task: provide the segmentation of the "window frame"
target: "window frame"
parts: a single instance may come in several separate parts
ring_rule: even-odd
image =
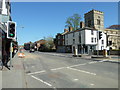
[[[91,41],[92,44],[94,42],[94,38],[92,36]]]
[[[101,40],[101,44],[104,44],[104,40]]]

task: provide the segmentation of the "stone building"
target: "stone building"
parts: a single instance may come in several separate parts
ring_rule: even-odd
[[[107,45],[109,49],[120,49],[120,30],[112,29],[105,29],[104,31],[107,35]]]
[[[120,28],[120,25],[112,25],[106,29],[104,27],[104,13],[100,11],[96,10],[95,11],[94,9],[90,11],[84,15],[85,21],[85,27],[89,27],[97,29],[99,31],[104,31],[102,32],[106,33],[107,41],[106,39],[107,43],[106,41],[107,47],[106,47],[109,51],[110,47],[112,49],[119,49],[120,47],[120,40],[119,42],[120,38],[120,30],[119,32]]]
[[[94,9],[90,11],[84,15],[85,21],[85,27],[89,27],[94,28],[98,30],[104,30],[104,13],[100,11],[96,10],[94,10]]]
[[[65,50],[65,52],[74,52],[76,48],[79,54],[80,53],[89,53],[89,50],[101,50],[105,49],[109,50],[110,48],[113,49],[120,49],[120,25],[113,25],[106,29],[104,27],[104,12],[103,12],[96,10],[92,9],[94,10],[89,11],[89,12],[84,14],[84,16],[85,24],[84,22],[80,22],[80,28],[78,30],[74,30],[73,32],[72,27],[68,27],[68,32],[64,34],[60,33],[57,35],[56,36],[56,46],[58,50],[59,52],[60,50],[60,52]],[[94,34],[91,33],[95,32],[94,33]],[[80,37],[81,34],[81,39]]]

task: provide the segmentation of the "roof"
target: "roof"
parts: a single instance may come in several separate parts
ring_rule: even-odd
[[[107,28],[108,29],[115,29],[120,30],[120,25],[112,25]]]
[[[85,28],[80,28],[76,30],[74,30],[70,32],[69,32],[65,34],[69,34],[75,32],[81,31],[86,29],[89,30],[96,30],[96,29],[88,27],[83,27]]]
[[[35,42],[37,43],[43,43],[47,40],[42,39],[37,41]]]
[[[84,14],[85,15],[89,13],[93,13],[95,10],[95,12],[104,13],[104,12],[98,10],[92,9],[92,10]]]

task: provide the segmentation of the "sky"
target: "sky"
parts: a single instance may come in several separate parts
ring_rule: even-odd
[[[64,30],[66,24],[65,23],[68,17],[69,17],[76,13],[80,15],[81,17],[81,21],[84,21],[84,14],[88,12],[93,9],[98,10],[104,12],[104,26],[105,28],[110,26],[111,25],[118,24],[118,3],[116,2],[12,2],[11,5],[11,12],[12,20],[16,22],[17,24],[17,34],[18,44],[21,45],[30,41],[34,42],[38,40],[45,38],[43,37],[51,36],[56,37],[54,36],[58,33],[62,33]]]

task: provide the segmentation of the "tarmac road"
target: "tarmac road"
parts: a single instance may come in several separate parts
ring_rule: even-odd
[[[58,55],[60,54],[53,55],[48,53],[38,52],[30,53],[26,51],[24,51],[24,52],[26,56],[27,57],[23,58],[22,57],[24,66],[26,79],[26,87],[29,88],[52,88],[56,90],[56,88],[118,88],[118,64],[116,63],[112,63],[101,61],[94,61],[86,59],[80,59],[72,57],[63,57]]]

